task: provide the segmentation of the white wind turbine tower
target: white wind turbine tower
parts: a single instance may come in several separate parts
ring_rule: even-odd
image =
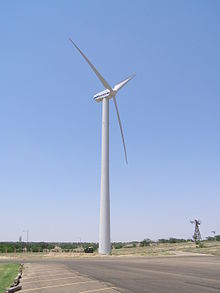
[[[135,76],[135,74],[117,84],[112,88],[108,83],[97,70],[94,66],[84,54],[73,41],[69,39],[75,47],[84,58],[90,66],[105,88],[105,90],[94,95],[94,100],[98,102],[102,102],[102,144],[101,167],[101,181],[100,216],[99,239],[99,254],[110,254],[111,250],[110,233],[110,203],[109,180],[109,101],[112,97],[113,99],[116,110],[118,120],[121,133],[122,139],[125,155],[126,163],[127,161],[127,156],[122,126],[120,118],[116,99],[116,95],[119,90]]]

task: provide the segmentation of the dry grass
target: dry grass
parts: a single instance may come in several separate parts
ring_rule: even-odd
[[[177,255],[183,255],[195,253],[204,254],[220,255],[220,242],[214,241],[213,242],[203,241],[202,244],[203,247],[200,248],[196,246],[194,242],[173,243],[153,244],[149,246],[143,247],[128,248],[114,249],[112,251],[112,255],[116,255],[120,256],[124,255],[143,256],[156,256]]]
[[[203,241],[202,244],[203,247],[197,247],[196,249],[195,245],[191,248],[187,248],[183,249],[183,251],[196,252],[196,253],[207,254],[216,255],[220,256],[220,241]]]
[[[191,249],[195,245],[191,242],[186,242],[188,243],[176,243],[172,244],[168,243],[158,244],[153,244],[149,246],[128,248],[114,249],[112,251],[112,255],[131,255],[138,256],[136,255],[143,256],[153,256],[174,255],[178,252],[183,250],[183,249],[187,248]]]

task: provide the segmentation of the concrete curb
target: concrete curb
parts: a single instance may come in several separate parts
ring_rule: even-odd
[[[20,280],[22,277],[23,270],[24,266],[25,265],[21,264],[20,263],[19,272],[10,288],[6,289],[5,293],[12,293],[17,291],[22,290],[22,286],[20,285],[18,284],[20,284]]]
[[[16,286],[14,286],[9,288],[9,289],[6,290],[6,293],[12,293],[18,291],[22,289],[22,286],[20,285]]]

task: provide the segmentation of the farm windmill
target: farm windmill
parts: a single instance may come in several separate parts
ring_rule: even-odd
[[[195,225],[194,233],[193,238],[195,242],[200,241],[202,240],[199,228],[199,225],[201,225],[201,220],[198,220],[194,219],[196,220],[191,220],[190,223]]]

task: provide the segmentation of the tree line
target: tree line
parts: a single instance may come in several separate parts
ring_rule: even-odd
[[[50,251],[56,249],[56,247],[60,248],[63,251],[69,252],[74,250],[80,248],[83,250],[88,247],[92,246],[95,250],[97,249],[98,245],[97,243],[90,243],[84,242],[86,243],[81,243],[73,242],[75,243],[61,242],[32,242],[0,242],[0,253],[24,252],[41,252]]]
[[[15,252],[19,253],[24,252],[46,252],[56,250],[58,248],[64,252],[79,251],[83,251],[89,247],[93,247],[94,251],[98,250],[98,243],[78,242],[27,242],[0,242],[0,253],[11,253]],[[168,239],[161,238],[156,241],[147,238],[142,241],[122,242],[112,242],[112,248],[119,249],[125,247],[130,248],[138,246],[145,247],[143,246],[148,246],[152,244],[169,243],[178,243],[190,241],[194,241],[192,239],[188,239],[176,238],[172,237]],[[220,241],[220,235],[217,235],[213,237],[207,237],[206,240],[209,241]]]

